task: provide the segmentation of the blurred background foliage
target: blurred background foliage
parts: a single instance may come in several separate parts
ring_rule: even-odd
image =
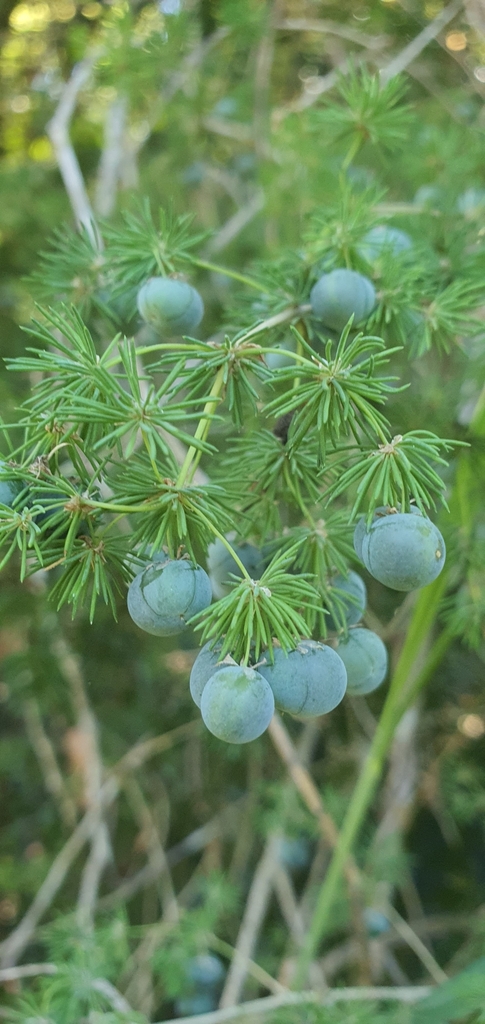
[[[117,223],[121,210],[133,208],[133,193],[148,195],[152,204],[195,213],[197,229],[210,231],[206,258],[242,270],[288,246],[297,251],[314,207],[338,210],[342,192],[342,146],[326,105],[337,69],[364,61],[370,71],[386,65],[440,16],[444,23],[405,69],[414,118],[398,154],[364,145],[348,175],[354,196],[375,188],[379,209],[423,246],[431,244],[442,268],[464,257],[453,211],[460,202],[470,259],[485,230],[485,18],[480,1],[445,6],[438,0],[339,0],[161,0],[160,4],[61,0],[1,1],[0,14],[0,356],[22,355],[27,341],[21,329],[35,309],[26,276],[37,271],[52,230],[73,219],[47,128],[77,62],[86,62],[85,84],[76,99],[70,134],[96,213]],[[295,949],[329,858],[314,818],[287,784],[281,762],[266,737],[245,748],[224,746],[194,723],[167,748],[121,778],[119,795],[106,811],[111,851],[102,884],[95,929],[85,932],[78,897],[84,878],[84,854],[75,860],[32,941],[26,961],[54,962],[58,974],[32,981],[4,980],[1,1017],[24,1021],[99,1022],[162,1020],[194,1011],[193,986],[185,969],[190,958],[210,950],[229,964],[246,901],[257,891],[265,910],[243,994],[253,999],[290,980]],[[91,627],[84,615],[54,614],[42,573],[20,586],[11,567],[2,574],[0,598],[0,937],[5,938],[27,909],[83,813],[93,804],[93,786],[135,744],[195,720],[187,679],[198,643],[189,631],[178,641],[153,639],[137,630],[120,603],[118,626],[103,608]],[[484,560],[477,540],[472,597],[463,603],[463,635],[454,640],[418,706],[407,713],[397,731],[387,773],[355,855],[364,872],[369,915],[360,929],[342,894],[320,962],[329,985],[428,985],[462,969],[485,954],[485,816]],[[392,400],[391,418],[401,432],[421,426],[447,437],[462,436],[485,380],[484,336],[463,333],[449,354],[435,347],[418,360],[395,356],[395,369],[412,387]],[[288,726],[337,825],[342,818],[384,698],[381,693],[346,703],[316,727]],[[273,1024],[324,1023],[410,1022],[412,1010],[390,1003],[275,1010]],[[369,625],[387,639],[394,663],[405,636],[408,604],[369,578]],[[194,279],[206,302],[205,337],[231,319],[234,284],[221,273],[200,271]],[[31,381],[0,372],[0,411],[7,422]],[[460,1002],[453,1018],[430,1008],[426,1020],[484,1019],[485,989],[472,1005]],[[483,481],[474,476],[472,446],[470,472],[475,507],[483,509]],[[100,976],[125,995],[123,1001],[90,983]],[[118,163],[110,179],[106,166],[115,149]],[[397,916],[389,921],[378,908],[391,904]],[[451,545],[464,541],[450,526]],[[286,835],[278,833],[284,806]]]

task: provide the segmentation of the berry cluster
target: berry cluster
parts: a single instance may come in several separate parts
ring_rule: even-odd
[[[359,575],[351,570],[347,575],[335,574],[331,582],[340,598],[341,623],[325,608],[326,624],[333,637],[329,642],[304,637],[288,652],[276,643],[264,651],[252,651],[247,659],[239,660],[223,649],[223,637],[205,643],[195,661],[190,678],[190,692],[210,733],[228,743],[247,743],[265,733],[276,708],[303,720],[331,712],[342,700],[346,692],[353,695],[369,694],[385,681],[388,665],[387,650],[378,635],[359,624],[366,608],[366,587]],[[218,539],[208,548],[207,571],[186,556],[172,560],[162,551],[156,553],[133,580],[128,591],[128,610],[136,625],[157,637],[177,634],[213,601],[227,596],[241,577],[241,566],[258,581],[267,563],[266,553],[245,541],[234,548]],[[355,552],[371,575],[385,585],[399,591],[407,591],[431,584],[444,566],[445,545],[438,528],[413,505],[408,513],[385,507],[377,508],[370,523],[364,515],[357,523],[354,538]],[[371,280],[353,270],[338,269],[322,275],[311,290],[310,300],[313,314],[328,330],[343,331],[351,317],[357,324],[369,316],[377,300]],[[203,302],[193,287],[177,279],[151,278],[139,291],[138,308],[143,318],[158,330],[171,334],[189,331],[198,325],[203,314]],[[412,243],[403,232],[381,226],[368,233],[363,243],[366,256],[406,251]]]

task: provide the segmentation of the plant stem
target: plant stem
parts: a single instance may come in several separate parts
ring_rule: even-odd
[[[194,512],[208,527],[213,534],[215,536],[221,541],[240,569],[245,579],[251,582],[251,578],[246,568],[230,543],[225,537],[203,513],[197,508],[188,503],[188,505]]]
[[[250,287],[266,294],[268,294],[268,289],[254,280],[236,271],[196,258],[192,257],[191,262],[198,267],[230,277]]]
[[[194,437],[197,440],[201,440],[205,441],[209,431],[212,416],[218,404],[224,386],[225,370],[225,364],[219,368],[210,392],[210,396],[204,407],[202,415],[197,427]],[[192,479],[201,454],[200,450],[196,447],[191,445],[188,450],[178,476],[176,485],[179,489]]]
[[[312,307],[308,304],[300,306],[294,306],[290,307],[260,323],[242,336],[237,340],[240,342],[253,337],[267,330],[280,325],[294,318],[310,312]]]
[[[162,350],[166,350],[172,352],[180,351],[181,352],[196,352],[205,347],[203,342],[184,343],[172,342],[166,343],[158,343],[153,345],[138,347],[135,350],[136,356],[139,356]],[[121,357],[117,356],[102,364],[106,370],[121,363]]]
[[[342,166],[342,170],[347,170],[353,160],[357,154],[364,140],[361,132],[355,136],[343,161]]]
[[[397,725],[403,713],[433,672],[451,640],[451,631],[445,631],[432,647],[424,666],[415,676],[410,685],[406,686],[433,626],[446,585],[446,576],[444,571],[433,584],[422,591],[416,602],[412,618],[387,697],[366,762],[352,795],[335,850],[317,900],[312,920],[299,958],[293,988],[300,988],[304,982],[310,966],[329,923],[335,897],[347,860],[371,802],[382,771],[383,764]]]

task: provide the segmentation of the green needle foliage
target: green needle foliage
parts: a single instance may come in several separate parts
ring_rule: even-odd
[[[117,4],[97,13],[107,52],[99,75],[110,93],[127,68],[128,132],[146,124],[153,130],[154,165],[142,180],[151,200],[122,197],[122,212],[86,229],[56,228],[28,281],[38,311],[24,330],[27,345],[6,361],[17,397],[2,421],[1,485],[13,485],[13,497],[0,504],[0,569],[18,574],[30,598],[40,578],[56,611],[68,608],[80,623],[122,619],[128,586],[156,558],[188,559],[209,570],[214,541],[235,558],[221,597],[189,621],[200,642],[245,665],[294,647],[304,638],[347,633],[348,596],[339,583],[357,563],[352,541],[357,516],[371,522],[376,507],[433,514],[446,536],[448,571],[427,618],[423,596],[397,679],[417,690],[431,675],[432,658],[457,636],[481,652],[485,633],[483,510],[485,373],[482,312],[485,301],[485,249],[481,199],[464,206],[456,180],[480,189],[484,141],[460,125],[417,123],[401,76],[386,81],[373,70],[353,65],[312,105],[278,110],[266,132],[266,103],[235,89],[222,115],[213,109],[221,87],[220,57],[210,53],[219,38],[236,47],[238,59],[254,53],[261,72],[267,50],[260,47],[265,5],[227,1],[202,5],[213,36],[202,39],[199,58],[218,70],[206,89],[204,72],[192,87],[198,64],[178,65],[193,14],[182,13],[173,31],[164,22],[156,47],[143,37],[136,13]],[[186,958],[232,947],[216,936],[223,904],[231,916],[235,902],[230,886],[215,884],[213,894],[200,894],[189,879],[175,916],[149,947],[154,992],[150,1012],[124,1014],[94,982],[122,978],[124,991],[140,982],[127,927],[120,919],[116,935],[96,928],[36,935],[59,969],[18,1002],[18,1022],[144,1022],[177,1011],[171,1002],[184,994]],[[354,746],[345,716],[338,723],[344,793],[323,794],[345,835],[315,918],[297,972],[301,982],[325,932],[348,928],[340,880],[406,702],[392,682],[391,698],[377,724],[374,761],[362,770],[356,798],[347,791]],[[207,313],[192,337],[159,332],[141,320],[136,293],[152,276],[190,283],[203,294]],[[336,269],[356,271],[372,281],[377,304],[363,324],[350,318],[339,336],[314,315],[309,295],[321,275]],[[208,225],[244,209],[255,184],[265,186],[266,233],[248,220],[242,246],[230,242],[220,264],[211,262]],[[421,1014],[365,1003],[349,1008],[356,1021],[407,1024]],[[275,1021],[347,1021],[347,1008],[284,1008]],[[365,238],[379,226],[406,232],[411,246],[401,252],[372,250]],[[197,147],[198,163],[185,168],[186,184],[178,182],[164,143],[176,127],[180,165]],[[284,945],[272,920],[271,942],[260,943],[267,970],[276,976]],[[138,853],[157,831],[134,791],[140,830]],[[278,827],[284,828],[288,791],[275,782],[271,762],[268,789],[277,787]],[[213,167],[206,146],[191,145],[202,124],[217,137]],[[261,556],[255,579],[238,554],[247,541]],[[208,217],[203,192],[210,174],[222,191]],[[151,941],[151,908],[147,899],[135,937]],[[302,806],[294,815],[313,842],[317,828]],[[364,899],[380,880],[374,864],[365,873]],[[248,773],[250,782],[263,776],[258,745]],[[374,860],[368,835],[356,863]],[[191,91],[197,95],[197,117],[185,118]],[[132,726],[137,738],[148,725],[138,710]],[[440,1003],[431,998],[427,1012],[446,1022]],[[141,5],[140,18],[158,18],[156,5]],[[161,82],[161,54],[176,83]],[[161,201],[168,181],[175,200],[169,210]],[[26,710],[21,676],[14,699]],[[227,766],[244,757],[237,748],[227,755]],[[117,737],[108,733],[108,749],[117,757]],[[238,847],[231,870],[235,875],[244,856]],[[157,86],[147,100],[143,92],[148,80]],[[436,640],[429,633],[436,623],[445,623]],[[255,107],[255,131],[244,117]],[[12,654],[12,676],[24,657]],[[157,768],[152,787],[166,785]],[[384,590],[371,580],[379,605]],[[231,919],[226,930],[232,939],[238,930]],[[131,876],[131,850],[122,854]],[[153,842],[153,862],[164,854]],[[217,235],[211,251],[225,249]],[[423,649],[410,651],[416,635]],[[169,763],[166,778],[179,774]]]

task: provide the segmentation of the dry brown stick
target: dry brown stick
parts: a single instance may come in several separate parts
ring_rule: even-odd
[[[94,825],[98,821],[96,808],[87,812],[54,860],[45,879],[24,916],[16,927],[0,945],[0,962],[3,967],[14,966],[18,958],[30,941],[38,923],[51,904],[63,882],[72,864],[87,840],[91,837]],[[117,796],[119,787],[116,779],[112,778],[103,788],[104,806],[108,806]]]
[[[96,47],[84,59],[74,67],[70,78],[64,86],[57,108],[47,127],[47,132],[53,146],[59,168],[77,225],[84,228],[93,242],[99,247],[100,239],[95,224],[92,208],[86,189],[82,173],[70,137],[69,129],[79,93],[89,80],[95,65],[102,51]]]
[[[311,1005],[332,1006],[341,1003],[357,1001],[375,1001],[384,1000],[411,1005],[426,997],[434,990],[429,986],[411,986],[401,987],[366,987],[338,988],[330,990],[322,997],[311,991],[303,992],[288,992],[243,1003],[242,1005],[230,1007],[199,1015],[197,1020],[202,1024],[221,1024],[241,1018],[267,1014],[282,1007],[294,1005]],[[193,1024],[193,1017],[178,1018],[178,1024]],[[168,1019],[158,1024],[173,1024]]]
[[[247,961],[251,958],[264,917],[277,872],[280,866],[280,855],[281,831],[277,828],[269,836],[266,842],[263,854],[256,869],[248,897],[245,912],[240,928],[235,948],[238,955],[232,963],[227,976],[220,1003],[221,1007],[228,1006],[239,1001],[247,972]],[[298,757],[306,761],[310,756],[318,734],[318,726],[313,721],[306,725],[300,740]]]
[[[22,709],[27,735],[41,768],[46,789],[53,798],[58,807],[61,819],[67,828],[72,829],[75,825],[77,816],[74,802],[69,795],[61,772],[58,765],[54,749],[50,739],[45,731],[38,703],[35,699],[31,698],[23,702]]]
[[[279,715],[275,714],[268,729],[269,734],[279,754],[286,766],[295,786],[306,805],[318,822],[322,836],[332,850],[338,841],[338,831],[332,817],[325,811],[320,794],[308,771],[302,764],[287,731],[284,726]],[[346,875],[349,882],[356,888],[360,887],[361,874],[351,858],[347,864]]]
[[[245,796],[231,804],[222,812],[205,824],[192,832],[176,845],[168,850],[166,855],[167,863],[170,868],[178,864],[185,858],[203,850],[207,845],[233,828],[236,820],[234,816],[240,802],[245,801]],[[97,906],[101,910],[107,910],[132,898],[141,889],[158,879],[161,867],[147,864],[135,874],[120,884],[117,889],[100,899]]]
[[[243,965],[245,972],[250,975],[257,981],[272,993],[276,994],[288,991],[288,988],[272,977],[270,974],[251,958],[244,956],[244,961]],[[216,935],[210,934],[207,938],[209,947],[227,957],[233,962],[243,956],[238,949],[223,940],[219,939]]]
[[[301,948],[304,942],[306,927],[288,871],[280,864],[274,877],[274,890],[282,913],[293,941],[297,948]],[[319,991],[324,991],[327,987],[325,977],[321,965],[315,962],[311,967],[309,973],[309,982]]]
[[[160,884],[159,888],[164,920],[177,922],[180,917],[180,913],[165,850],[163,846],[151,812],[145,800],[141,787],[135,779],[130,777],[125,780],[123,786],[134,815],[140,828],[144,833],[149,863]]]
[[[83,817],[53,862],[48,873],[26,913],[17,926],[4,941],[0,943],[0,963],[5,967],[14,966],[18,958],[29,943],[39,922],[53,901],[76,857],[92,834],[94,825],[97,820],[98,808],[92,808]],[[104,808],[110,807],[119,793],[120,780],[123,775],[140,767],[146,759],[171,748],[175,743],[187,737],[199,723],[195,722],[180,726],[170,732],[135,745],[113,768],[108,779],[104,782],[99,795],[100,805]]]
[[[98,735],[98,724],[89,702],[84,681],[80,660],[70,648],[56,623],[54,630],[54,638],[51,645],[62,674],[69,686],[73,706],[77,719],[77,727],[83,739],[84,756],[83,761],[83,769],[85,784],[85,806],[95,811],[91,841],[91,849],[82,873],[76,911],[78,924],[83,928],[92,928],[94,924],[94,916],[100,882],[104,871],[112,855],[109,831],[104,818],[103,808],[100,796],[103,782],[104,770]]]
[[[221,1009],[231,1007],[239,1001],[246,976],[248,960],[252,959],[257,937],[265,915],[271,892],[275,871],[279,862],[279,853],[280,835],[274,832],[266,842],[263,854],[256,868],[248,896],[235,948],[236,954],[231,963],[219,1004]]]

